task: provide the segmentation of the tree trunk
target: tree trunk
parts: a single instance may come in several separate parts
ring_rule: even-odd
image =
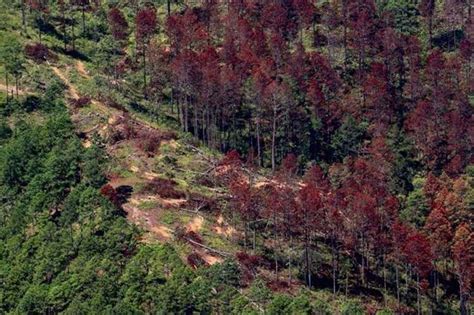
[[[460,311],[461,315],[468,315],[467,300],[467,296],[462,290],[463,286],[464,286],[462,281],[459,281],[460,291]]]
[[[143,56],[143,90],[143,94],[145,99],[147,99],[147,95],[146,88],[147,85],[146,80],[146,46],[144,42],[143,44],[143,52],[142,50]]]
[[[310,266],[310,249],[309,232],[307,228],[305,230],[305,258],[306,264],[307,284],[310,289],[312,286],[312,282]]]
[[[248,231],[248,223],[246,222],[244,222],[244,248],[246,251],[247,247]]]
[[[15,82],[16,96],[17,100],[19,97],[19,81],[18,76],[15,76]]]
[[[400,294],[399,277],[399,270],[397,265],[395,266],[396,274],[396,283],[397,299],[397,304],[399,307],[400,303]]]
[[[332,270],[333,294],[335,297],[336,293],[337,282],[336,271],[336,250],[335,241],[333,238],[331,241],[332,260]]]
[[[41,21],[39,25],[38,24],[39,39],[40,44],[42,44],[42,33],[41,29],[42,19],[41,13],[40,16],[39,20]]]
[[[386,269],[385,254],[382,255],[383,267],[383,276],[384,294],[384,304],[386,307],[387,299],[387,274]]]
[[[252,230],[253,235],[252,246],[253,254],[255,254],[256,248],[256,232],[255,225]]]
[[[75,41],[75,35],[74,26],[75,22],[73,19],[71,26],[72,24],[72,50],[74,51],[76,50]]]
[[[85,31],[85,5],[83,5],[82,8],[82,32],[84,35]]]
[[[25,0],[22,0],[21,3],[21,10],[22,26],[22,31],[26,33],[26,19],[25,4]]]
[[[261,152],[260,127],[260,117],[259,110],[257,107],[257,115],[256,128],[256,132],[257,150],[257,155],[258,165],[261,166],[262,166],[262,157]]]
[[[64,7],[61,11],[61,18],[62,24],[63,38],[64,50],[66,53],[67,47],[67,31],[65,17],[65,12]]]
[[[9,85],[8,74],[9,73],[5,72],[6,88],[7,92],[6,95],[7,93],[6,97],[6,101],[8,104],[9,98]]]
[[[189,131],[188,124],[188,107],[189,105],[188,100],[188,96],[186,96],[185,99],[186,99],[185,102],[184,107],[185,105],[184,112],[184,124],[185,132],[187,132]]]
[[[274,173],[276,166],[276,160],[275,156],[276,152],[275,145],[276,147],[276,125],[277,113],[276,106],[274,106],[273,108],[273,112],[272,131],[272,136],[271,155],[271,160],[272,170]]]
[[[416,282],[417,288],[416,286],[417,294],[417,311],[418,315],[422,314],[421,313],[421,309],[420,292],[419,275],[417,272],[416,278]]]
[[[167,15],[170,16],[171,12],[171,0],[167,0]]]
[[[198,115],[197,106],[196,102],[194,102],[192,108],[193,106],[193,133],[196,138],[199,138],[198,125]]]
[[[431,14],[428,19],[429,35],[429,41],[430,49],[432,49],[433,48],[432,43],[432,27],[433,17]]]

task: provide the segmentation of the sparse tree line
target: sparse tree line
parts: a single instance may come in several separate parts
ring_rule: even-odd
[[[459,299],[461,314],[468,314],[473,272],[472,266],[474,243],[471,222],[473,179],[471,169],[468,175],[452,179],[445,175],[437,177],[430,173],[422,185],[408,197],[417,205],[411,209],[410,201],[401,206],[401,201],[391,193],[387,183],[389,159],[387,148],[382,145],[368,149],[379,159],[356,158],[331,166],[326,175],[319,166],[310,167],[302,177],[297,175],[297,159],[292,154],[285,158],[279,170],[272,178],[259,182],[252,168],[255,164],[251,160],[243,164],[237,152],[231,151],[221,163],[226,168],[225,177],[232,197],[231,208],[240,220],[244,238],[244,246],[250,254],[262,253],[261,248],[270,248],[272,254],[266,259],[273,259],[273,267],[276,274],[284,270],[287,277],[284,281],[291,282],[295,266],[301,277],[309,287],[325,286],[317,282],[330,275],[333,293],[346,294],[376,287],[387,297],[389,293],[397,299],[399,312],[409,312],[402,305],[411,305],[421,313],[421,296],[427,298],[429,309],[436,312],[443,312],[443,303],[457,295]],[[420,209],[423,205],[427,207],[424,211]]]

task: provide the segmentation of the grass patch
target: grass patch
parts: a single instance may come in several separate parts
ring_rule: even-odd
[[[145,201],[141,202],[138,206],[139,209],[144,210],[151,210],[159,207],[159,203],[157,201],[149,200],[150,201]]]
[[[179,216],[176,212],[170,211],[165,211],[161,217],[161,221],[162,223],[167,225],[171,225],[178,221],[179,220]]]

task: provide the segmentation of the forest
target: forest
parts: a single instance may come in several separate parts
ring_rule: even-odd
[[[473,313],[474,224],[474,81],[472,76],[474,25],[470,0],[17,0],[0,0],[0,314],[462,314]]]

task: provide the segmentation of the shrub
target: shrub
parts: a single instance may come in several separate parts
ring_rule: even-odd
[[[185,193],[176,189],[175,186],[178,184],[174,181],[169,179],[155,178],[145,185],[144,191],[151,193],[156,194],[163,198],[178,199],[185,198]]]
[[[123,140],[129,140],[135,137],[137,133],[127,112],[124,115],[119,117],[113,125],[112,132],[109,138],[110,143],[113,144]]]
[[[330,305],[325,301],[320,299],[317,299],[314,303],[314,310],[315,314],[320,315],[330,315],[331,313]]]
[[[139,149],[151,156],[155,154],[157,151],[161,143],[161,138],[156,134],[152,132],[148,132],[146,133],[142,133],[139,137],[138,141],[137,142]]]
[[[73,107],[77,109],[87,106],[91,103],[91,98],[86,96],[85,97],[81,97],[77,99],[70,99],[69,102]]]
[[[109,184],[107,184],[102,187],[100,191],[101,195],[105,197],[107,199],[113,204],[118,207],[120,206],[119,197],[114,187],[113,187]]]
[[[192,268],[196,269],[199,267],[208,265],[206,261],[197,253],[193,252],[187,256],[187,262]]]
[[[198,209],[200,211],[211,212],[215,212],[219,209],[218,204],[215,199],[196,193],[192,193],[189,197],[189,199],[186,203],[186,207],[194,209]]]
[[[289,296],[280,294],[276,295],[275,295],[267,309],[269,315],[270,314],[275,314],[275,315],[279,314],[283,315],[285,314],[289,314],[289,304],[290,306],[292,300]]]
[[[314,311],[307,294],[301,293],[299,295],[292,299],[292,301],[288,308],[288,313],[291,314],[308,314],[306,315],[312,314],[325,315],[331,313],[319,313]]]
[[[364,315],[365,313],[361,305],[356,301],[351,300],[344,302],[341,307],[341,315]]]
[[[12,134],[12,131],[8,124],[4,121],[0,121],[0,140],[9,138]]]
[[[145,129],[138,134],[137,139],[138,146],[141,150],[150,155],[155,154],[159,147],[162,141],[176,139],[176,134],[172,132],[164,131],[160,131],[148,129]]]
[[[201,244],[203,243],[203,239],[202,238],[197,232],[191,231],[189,231],[184,234],[184,238],[188,240],[192,240],[193,241]]]
[[[27,44],[25,47],[25,55],[29,58],[33,60],[37,63],[42,63],[46,61],[55,57],[53,53],[50,51],[48,47],[40,43],[36,43],[32,44]]]
[[[239,252],[235,255],[240,264],[252,271],[255,272],[257,267],[264,265],[264,259],[260,256],[254,255],[250,255],[244,252]]]

